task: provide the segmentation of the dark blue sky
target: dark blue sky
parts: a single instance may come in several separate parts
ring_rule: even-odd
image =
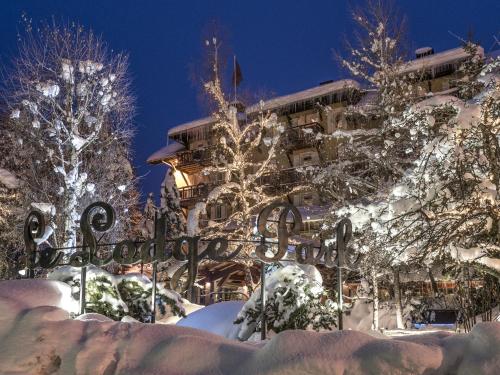
[[[153,152],[164,145],[168,128],[204,115],[196,100],[197,92],[189,78],[189,65],[199,60],[203,29],[211,20],[216,19],[229,30],[231,47],[237,55],[243,71],[244,83],[247,89],[283,94],[311,87],[323,81],[344,76],[332,58],[332,50],[341,48],[344,34],[349,35],[352,24],[349,18],[348,1],[281,0],[223,1],[197,0],[180,1],[114,0],[75,1],[67,0],[2,0],[0,6],[0,60],[5,63],[16,50],[16,33],[21,26],[19,22],[23,11],[36,22],[54,17],[75,21],[100,33],[113,49],[127,51],[130,55],[130,70],[134,81],[133,90],[138,99],[138,110],[136,120],[137,134],[134,141],[134,164],[142,178],[140,187],[143,194],[152,191],[157,195],[164,172],[164,166],[147,166],[145,160]],[[466,36],[469,29],[473,28],[475,37],[488,51],[493,43],[493,35],[499,36],[500,28],[499,18],[500,4],[498,0],[409,0],[395,2],[408,17],[408,37],[412,48],[429,44],[437,51],[458,46],[458,42],[448,31]]]

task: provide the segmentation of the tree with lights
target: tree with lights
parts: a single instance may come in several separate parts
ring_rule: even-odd
[[[229,207],[227,218],[219,222],[212,220],[204,231],[209,236],[229,235],[242,239],[253,239],[255,235],[255,218],[261,209],[273,202],[283,198],[285,194],[269,191],[263,183],[261,179],[278,174],[277,156],[280,151],[280,144],[284,127],[278,123],[276,114],[261,111],[256,118],[251,120],[247,123],[241,123],[238,118],[238,114],[236,106],[228,101],[221,87],[218,71],[218,63],[214,62],[214,79],[205,84],[206,91],[216,104],[217,110],[212,114],[216,121],[211,130],[215,141],[212,150],[212,164],[202,172],[209,175],[216,174],[223,177],[222,182],[209,193],[206,203],[207,206],[221,204]],[[218,49],[217,39],[213,39],[213,48]],[[203,212],[203,208],[198,206],[197,213]],[[188,221],[188,232],[193,225]],[[248,252],[254,247],[248,245]],[[295,190],[286,193],[292,194]]]

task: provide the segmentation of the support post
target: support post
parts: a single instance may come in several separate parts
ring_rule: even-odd
[[[150,322],[155,324],[156,306],[157,286],[157,262],[155,261],[152,266],[152,291],[151,312],[151,318]]]
[[[154,260],[152,266],[152,292],[151,311],[151,315],[150,322],[155,323],[156,308],[157,280],[157,262],[158,261]],[[153,249],[154,255],[153,259],[157,259],[157,252],[158,250],[156,244],[157,228],[156,230],[158,219],[158,212],[155,208],[154,221],[154,242]],[[141,274],[142,272],[143,263],[141,261]],[[163,249],[160,250],[163,251]]]
[[[80,315],[84,314],[85,313],[86,301],[86,274],[87,268],[88,267],[84,266],[81,268],[80,283]]]
[[[261,261],[261,276],[260,274],[261,281],[261,285],[260,296],[262,309],[261,314],[261,340],[265,340],[266,338],[266,332],[267,328],[266,319],[265,308],[266,310],[265,281],[265,263]]]
[[[337,254],[337,281],[338,303],[338,329],[343,331],[343,280],[342,269],[346,266],[346,261],[345,254],[346,244],[350,238],[352,232],[352,228],[351,224],[349,220],[344,219],[339,224],[338,222],[336,230]]]
[[[338,301],[338,328],[339,330],[343,330],[343,290],[342,283],[343,285],[342,272],[342,267],[339,260],[339,262],[337,270],[337,279],[338,285],[337,283]],[[339,259],[340,261],[340,256]]]

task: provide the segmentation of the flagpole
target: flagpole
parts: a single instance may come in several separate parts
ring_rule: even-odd
[[[237,56],[233,55],[233,71],[234,81],[233,79],[234,87],[234,100],[236,103],[237,97],[237,92],[236,94],[237,87],[236,83],[237,79],[236,66],[236,57]]]

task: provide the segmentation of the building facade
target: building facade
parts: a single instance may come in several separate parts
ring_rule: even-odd
[[[286,125],[282,140],[283,152],[278,156],[279,174],[262,178],[262,184],[285,193],[303,182],[304,175],[297,172],[297,168],[335,163],[342,154],[342,144],[328,137],[318,137],[318,133],[331,134],[338,130],[348,132],[359,129],[375,128],[381,124],[377,119],[365,115],[362,121],[347,110],[355,107],[368,109],[376,99],[376,91],[363,89],[359,82],[351,79],[336,81],[328,81],[309,89],[268,100],[263,105],[257,104],[245,107],[238,103],[238,116],[241,127],[256,117],[261,110],[277,113],[279,122]],[[214,142],[212,137],[211,128],[215,121],[211,116],[175,126],[169,130],[167,145],[150,156],[147,162],[152,164],[165,163],[174,168],[176,180],[180,193],[182,206],[186,215],[198,201],[205,200],[208,194],[224,177],[220,175],[203,175],[202,170],[211,163],[210,148]],[[419,72],[419,94],[423,96],[428,95],[452,94],[456,89],[454,82],[460,75],[459,66],[468,56],[464,48],[457,48],[437,53],[428,47],[416,50],[416,58],[404,65],[403,73]],[[301,210],[304,218],[304,232],[312,234],[317,231],[324,215],[329,207],[328,202],[324,202],[318,192],[309,190],[304,192],[288,196],[287,199]],[[229,207],[222,204],[207,207],[207,220],[223,220],[229,215]],[[483,50],[479,47],[479,53],[483,57]]]

